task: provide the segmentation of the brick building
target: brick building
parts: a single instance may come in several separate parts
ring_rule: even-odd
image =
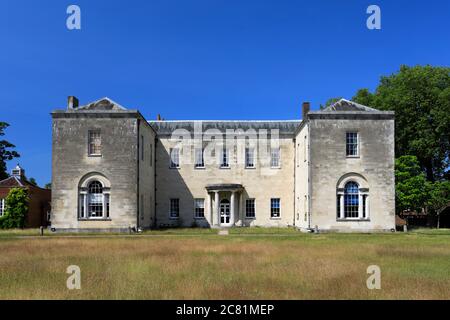
[[[50,212],[51,190],[41,188],[32,184],[26,179],[24,170],[18,165],[12,170],[11,176],[4,180],[0,181],[0,217],[5,214],[6,206],[6,197],[12,188],[24,188],[28,190],[29,200],[29,210],[26,216],[25,227],[35,228],[33,227],[46,226],[48,223],[48,212]]]

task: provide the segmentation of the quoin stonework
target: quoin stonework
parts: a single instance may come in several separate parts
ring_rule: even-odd
[[[309,103],[303,103],[302,120],[270,121],[171,121],[158,118],[154,121],[145,119],[138,110],[126,109],[107,97],[80,107],[76,97],[69,97],[67,109],[52,111],[52,203],[51,224],[56,231],[123,231],[162,227],[279,227],[293,226],[301,230],[357,232],[389,231],[395,228],[394,154],[394,113],[378,110],[343,99],[320,111],[311,112]]]

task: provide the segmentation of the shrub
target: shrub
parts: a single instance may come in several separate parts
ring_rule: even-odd
[[[29,200],[28,196],[28,192],[26,189],[18,188],[12,188],[6,198],[5,203],[6,210],[4,216],[0,220],[0,228],[4,229],[13,228],[23,228],[25,224],[25,220],[28,209]]]

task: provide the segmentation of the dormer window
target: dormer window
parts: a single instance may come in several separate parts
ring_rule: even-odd
[[[88,134],[88,152],[89,156],[101,156],[101,134],[100,130],[90,130]]]

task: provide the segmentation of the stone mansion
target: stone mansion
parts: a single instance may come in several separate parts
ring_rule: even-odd
[[[376,232],[392,230],[395,226],[394,154],[394,113],[374,109],[343,99],[320,111],[311,112],[309,103],[303,103],[302,120],[274,121],[169,121],[159,118],[154,121],[146,120],[138,110],[126,109],[107,97],[80,107],[77,98],[70,96],[67,109],[52,111],[52,202],[51,225],[56,231],[115,231],[138,230],[157,227],[211,227],[215,228],[260,226],[265,227],[278,227],[293,226],[302,231]]]

